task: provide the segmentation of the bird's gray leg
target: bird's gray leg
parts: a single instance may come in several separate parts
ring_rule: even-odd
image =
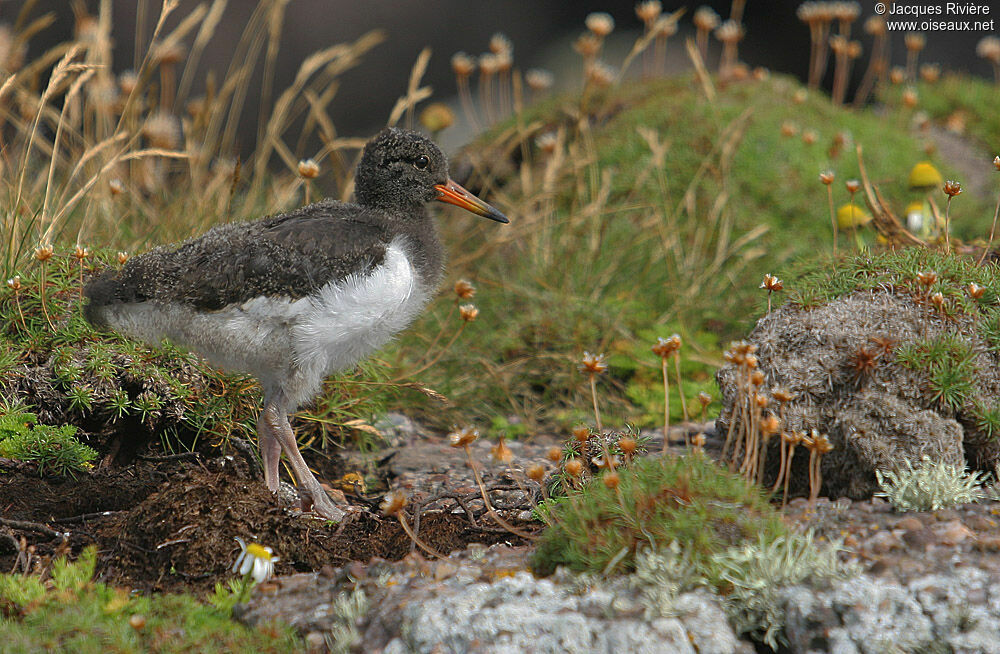
[[[266,486],[272,493],[279,489],[279,468],[281,445],[268,421],[264,418],[270,407],[275,406],[274,400],[270,397],[265,400],[264,407],[258,419],[257,424],[258,441],[261,454]]]
[[[336,521],[341,520],[346,514],[343,509],[335,505],[309,469],[298,448],[296,440],[287,418],[287,410],[277,403],[272,402],[266,404],[260,418],[267,423],[267,428],[276,439],[287,456],[298,485],[311,496],[314,511],[325,518]]]

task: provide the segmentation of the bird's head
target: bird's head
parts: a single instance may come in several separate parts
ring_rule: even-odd
[[[415,209],[433,200],[454,204],[476,214],[503,223],[509,222],[503,214],[465,189],[449,177],[447,158],[433,142],[416,132],[395,128],[386,128],[366,144],[356,175],[356,197],[362,205],[390,210]]]

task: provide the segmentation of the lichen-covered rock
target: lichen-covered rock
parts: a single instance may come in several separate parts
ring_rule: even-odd
[[[905,459],[917,464],[924,456],[953,465],[968,464],[975,468],[990,469],[997,463],[1000,449],[981,419],[984,407],[994,407],[1000,392],[1000,369],[997,357],[977,334],[976,317],[958,313],[945,317],[928,300],[880,288],[846,295],[810,310],[789,302],[761,319],[747,340],[757,346],[758,369],[766,376],[760,391],[767,394],[776,387],[784,387],[794,398],[782,407],[772,398],[768,409],[784,416],[783,430],[816,430],[828,436],[835,448],[822,458],[823,495],[864,499],[877,489],[874,471],[896,469]],[[736,366],[728,365],[717,374],[724,406],[716,426],[719,434],[728,434],[732,422],[738,434],[742,413],[734,410],[744,382]],[[903,351],[920,352],[927,344],[953,342],[967,360],[957,377],[936,377],[936,361],[922,362],[918,356],[902,360]],[[808,452],[799,446],[792,461],[791,489],[801,493],[808,491]],[[773,482],[778,473],[779,438],[770,441],[764,482]]]

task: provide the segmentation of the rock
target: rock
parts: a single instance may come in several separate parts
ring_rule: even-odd
[[[940,525],[940,530],[937,530],[937,539],[938,543],[946,546],[956,546],[971,538],[974,538],[974,534],[960,520],[954,520]]]
[[[789,302],[760,319],[747,340],[757,348],[758,370],[764,374],[763,390],[784,386],[795,398],[784,406],[785,430],[816,430],[827,435],[835,448],[821,459],[824,495],[864,500],[877,490],[875,470],[896,470],[905,460],[917,465],[923,456],[952,465],[964,465],[967,458],[981,469],[990,469],[1000,456],[1000,443],[988,441],[978,430],[972,409],[978,402],[990,406],[1000,391],[1000,365],[979,337],[971,316],[958,315],[953,323],[942,321],[933,311],[902,294],[881,290],[856,292],[808,310]],[[927,389],[927,371],[902,364],[893,355],[900,347],[946,336],[961,339],[973,349],[977,391],[956,410],[934,401]],[[745,412],[736,410],[746,372],[729,363],[716,374],[724,402],[716,427],[718,433],[727,433],[732,421],[738,424]],[[791,490],[799,495],[808,493],[808,455],[797,448],[791,468]],[[774,483],[778,466],[778,439],[771,439],[764,484]],[[741,460],[742,450],[734,455]]]
[[[901,537],[908,547],[915,550],[924,551],[937,541],[935,535],[930,529],[924,528],[906,531]]]
[[[923,529],[924,525],[919,518],[912,516],[906,516],[898,521],[895,526],[896,528],[906,530],[918,530]]]

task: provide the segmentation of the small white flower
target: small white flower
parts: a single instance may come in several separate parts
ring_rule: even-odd
[[[233,572],[244,576],[250,573],[255,582],[259,584],[267,580],[273,575],[275,562],[280,559],[274,556],[272,548],[255,543],[248,544],[241,538],[237,536],[235,539],[241,547],[241,552],[237,558],[233,567]]]

